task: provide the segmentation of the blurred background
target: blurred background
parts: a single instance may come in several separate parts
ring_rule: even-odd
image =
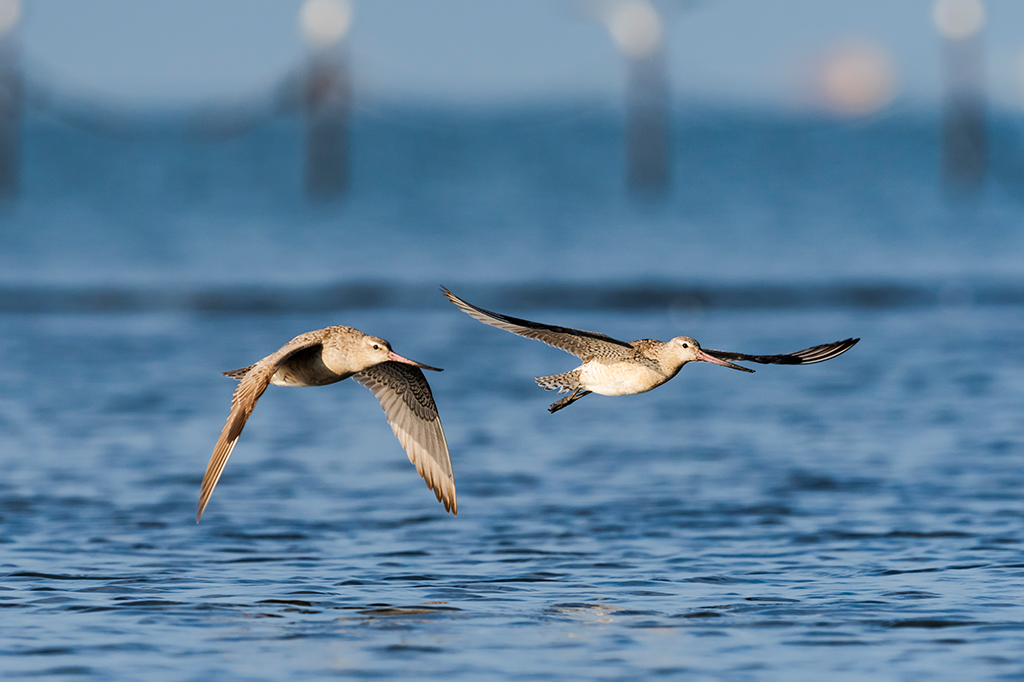
[[[302,288],[372,283],[381,295],[414,295],[421,285],[554,283],[775,284],[911,285],[931,290],[1011,285],[1021,273],[1024,148],[1024,6],[1009,0],[945,0],[751,3],[738,0],[536,0],[493,3],[335,0],[174,2],[3,0],[0,4],[0,193],[0,308],[58,303],[67,289],[105,288],[104,307],[147,295],[145,306],[195,306],[199,290],[234,306],[230,285]],[[319,305],[342,305],[343,291],[317,290]],[[277,305],[250,290],[245,306]]]

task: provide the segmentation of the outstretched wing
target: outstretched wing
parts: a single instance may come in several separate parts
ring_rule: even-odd
[[[198,523],[242,431],[258,400],[269,384],[271,379],[283,361],[300,351],[322,345],[318,337],[311,332],[297,337],[277,351],[249,367],[224,373],[230,377],[240,381],[232,397],[232,408],[213,451],[205,473],[197,506],[196,522]]]
[[[369,389],[379,400],[392,430],[420,475],[448,512],[457,514],[456,492],[450,455],[434,399],[425,376],[419,368],[401,363],[388,361],[353,375],[353,379]]]
[[[703,349],[706,353],[722,360],[735,361],[747,361],[765,364],[802,365],[819,363],[836,357],[844,353],[859,342],[860,338],[852,338],[833,343],[819,345],[792,353],[779,355],[750,355],[726,351]]]
[[[630,344],[599,333],[534,322],[493,312],[480,308],[461,299],[445,288],[441,287],[443,294],[454,304],[470,316],[479,321],[524,337],[538,340],[585,360],[595,357],[615,357],[631,355],[635,348]]]

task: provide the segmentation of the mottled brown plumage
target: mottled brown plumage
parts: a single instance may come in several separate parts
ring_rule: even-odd
[[[709,362],[746,372],[755,371],[730,361],[746,361],[764,364],[813,364],[833,358],[845,352],[860,340],[855,338],[781,355],[751,355],[722,351],[702,349],[697,341],[690,337],[680,336],[665,342],[649,339],[640,339],[627,343],[599,333],[534,322],[489,311],[464,301],[442,286],[442,292],[455,305],[478,321],[529,338],[535,339],[570,353],[584,361],[579,368],[560,374],[537,377],[536,382],[546,389],[571,394],[551,404],[548,411],[555,412],[592,392],[608,396],[628,395],[646,392],[672,379],[687,362]]]
[[[441,370],[405,358],[393,352],[387,341],[344,326],[333,326],[297,336],[277,351],[248,367],[223,373],[240,382],[233,395],[231,411],[213,452],[204,477],[197,509],[197,523],[201,517],[245,424],[258,400],[269,384],[285,386],[320,386],[338,382],[351,377],[372,391],[379,400],[394,433],[428,486],[450,512],[457,514],[456,494],[449,453],[437,410],[428,384],[420,369]]]

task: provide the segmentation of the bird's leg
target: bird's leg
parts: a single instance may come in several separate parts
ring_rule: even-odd
[[[549,412],[552,413],[564,408],[571,404],[575,401],[591,393],[592,392],[581,388],[577,388],[569,395],[555,402],[549,406]]]

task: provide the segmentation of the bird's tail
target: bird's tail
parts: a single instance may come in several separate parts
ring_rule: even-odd
[[[228,371],[222,373],[223,375],[236,380],[240,380],[256,365],[250,365],[250,366],[234,370]]]
[[[535,378],[536,383],[546,390],[557,390],[559,394],[570,392],[581,388],[580,384],[579,369],[553,375],[540,376]]]

